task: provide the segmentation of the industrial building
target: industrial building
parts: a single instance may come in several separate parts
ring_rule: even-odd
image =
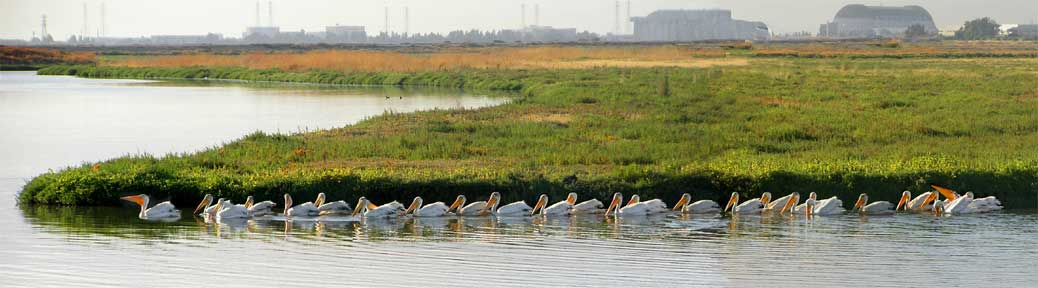
[[[525,42],[545,42],[543,43],[573,42],[577,41],[577,28],[556,28],[549,26],[543,26],[531,25],[519,30],[515,31],[520,36],[518,41]]]
[[[1017,25],[1016,27],[1010,28],[1007,31],[1008,36],[1013,38],[1033,40],[1038,40],[1038,24],[1025,24],[1021,25]]]
[[[339,43],[361,43],[367,41],[367,35],[364,26],[349,26],[338,25],[334,26],[327,26],[324,37],[328,42]]]
[[[845,6],[837,12],[832,22],[821,24],[818,36],[834,38],[866,38],[902,36],[910,25],[922,25],[928,34],[934,35],[939,32],[929,12],[921,6],[890,7],[880,6],[867,6],[860,4],[853,4]]]
[[[732,19],[732,14],[730,10],[658,10],[644,17],[632,17],[631,20],[634,24],[634,37],[635,41],[658,42],[715,40],[766,40],[770,38],[770,33],[768,27],[765,23]]]

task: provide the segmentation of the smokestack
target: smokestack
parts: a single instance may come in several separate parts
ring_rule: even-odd
[[[389,22],[389,9],[388,2],[384,9],[384,30],[387,37],[387,40],[390,33]]]
[[[48,35],[47,28],[47,23],[46,18],[47,18],[45,14],[43,14],[41,18],[41,35],[40,37],[41,41],[46,41],[47,38],[49,34]]]
[[[268,1],[268,21],[269,27],[274,27],[273,20],[273,14],[272,1]]]
[[[631,13],[631,1],[629,0],[626,3],[626,16],[623,21],[624,25],[625,34],[633,34],[630,21],[631,17],[630,15]]]
[[[614,31],[614,35],[618,35],[620,32],[620,3],[619,0],[615,1],[615,16]]]
[[[406,37],[409,33],[409,7],[405,6],[404,9],[404,16],[405,20],[404,25],[404,36]]]
[[[534,15],[534,25],[536,26],[540,26],[539,19],[539,4],[535,4]]]
[[[106,9],[105,4],[106,3],[102,2],[100,8],[100,15],[101,21],[100,26],[100,36],[105,36],[107,32],[106,13]]]
[[[521,4],[521,27],[519,28],[526,28],[526,4]]]
[[[86,2],[84,2],[83,5],[83,24],[82,31],[81,35],[84,37],[88,35],[89,34],[88,17],[88,7]]]
[[[260,11],[260,2],[258,1],[256,2],[255,17],[255,25],[253,26],[257,27],[261,26]]]

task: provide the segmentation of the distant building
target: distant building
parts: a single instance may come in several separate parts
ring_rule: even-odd
[[[1014,38],[1034,40],[1038,40],[1038,24],[1021,24],[1007,30],[1009,37]]]
[[[273,27],[255,26],[253,27],[246,27],[246,30],[243,36],[244,39],[255,38],[273,38],[277,37],[280,32],[280,27]]]
[[[332,42],[354,43],[358,43],[367,41],[367,35],[364,26],[347,26],[338,25],[334,26],[327,26],[325,32],[324,36],[327,41]]]
[[[573,42],[578,40],[576,28],[555,28],[548,26],[543,26],[531,25],[519,31],[523,42]]]
[[[853,4],[845,6],[837,12],[832,22],[821,24],[818,36],[836,38],[868,38],[902,36],[910,25],[922,25],[928,34],[935,35],[939,32],[929,12],[921,6],[890,7],[878,6],[867,6],[860,4]]]
[[[659,42],[711,40],[767,40],[770,36],[769,28],[765,23],[732,19],[731,10],[658,10],[644,17],[632,17],[631,19],[634,23],[634,39],[638,41]]]
[[[151,43],[149,44],[160,45],[193,45],[210,44],[218,42],[222,40],[223,36],[219,34],[210,33],[206,35],[154,35],[150,37]],[[101,39],[97,39],[96,42],[102,42]]]

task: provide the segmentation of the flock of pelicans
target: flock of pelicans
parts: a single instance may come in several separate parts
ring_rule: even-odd
[[[739,193],[733,193],[724,209],[715,201],[703,200],[692,202],[691,194],[685,193],[673,207],[669,208],[662,200],[656,199],[641,201],[638,195],[632,195],[628,202],[622,206],[623,195],[615,193],[608,206],[595,198],[577,204],[577,193],[570,193],[566,199],[548,206],[548,195],[541,195],[533,207],[521,201],[500,206],[501,193],[493,192],[486,201],[478,201],[466,204],[466,197],[460,194],[450,206],[440,201],[424,205],[422,197],[416,197],[408,207],[396,201],[381,205],[374,204],[364,197],[359,198],[357,205],[353,206],[344,201],[326,202],[325,193],[320,193],[315,201],[307,202],[294,206],[290,195],[285,193],[283,215],[287,220],[296,217],[314,217],[328,215],[342,215],[360,220],[366,218],[470,216],[565,216],[577,214],[604,214],[608,216],[644,216],[652,214],[677,212],[691,214],[721,213],[742,214],[775,214],[834,215],[846,213],[842,201],[836,197],[819,200],[813,191],[804,202],[800,204],[800,194],[796,192],[773,200],[767,191],[759,198],[755,198],[739,203]],[[887,201],[868,202],[868,196],[864,193],[860,194],[851,211],[869,215],[893,214],[897,211],[932,213],[937,216],[988,212],[1003,209],[1000,201],[993,196],[976,199],[971,191],[961,195],[954,191],[940,186],[930,185],[937,191],[925,192],[912,199],[910,191],[904,191],[897,205]],[[214,203],[212,195],[206,195],[193,213],[212,219],[243,219],[276,215],[274,201],[264,201],[256,203],[250,195],[244,204],[233,204],[229,200],[219,199]],[[169,200],[149,208],[149,197],[145,194],[121,197],[138,204],[141,208],[138,218],[148,220],[179,218],[181,213]],[[947,199],[941,200],[942,195]]]

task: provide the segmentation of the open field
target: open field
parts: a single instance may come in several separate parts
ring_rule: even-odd
[[[429,201],[446,200],[459,193],[478,198],[493,190],[503,191],[507,200],[578,191],[585,197],[605,198],[613,192],[635,193],[672,202],[682,193],[691,191],[696,199],[722,199],[727,192],[743,192],[745,197],[767,191],[778,193],[818,191],[822,196],[836,195],[846,200],[868,191],[872,199],[893,201],[902,190],[926,191],[930,182],[1001,198],[1008,207],[1035,207],[1038,203],[1038,83],[1038,58],[1024,54],[978,52],[948,59],[944,54],[915,54],[907,60],[900,57],[756,57],[757,52],[784,47],[720,50],[721,56],[667,46],[643,53],[609,50],[597,56],[577,48],[571,55],[554,50],[507,50],[469,54],[415,55],[395,52],[321,51],[298,54],[192,55],[147,58],[129,57],[105,60],[101,67],[59,66],[40,73],[123,78],[212,78],[345,84],[420,85],[517,91],[516,102],[492,108],[383,115],[348,127],[295,135],[252,134],[226,145],[190,155],[131,156],[40,175],[27,185],[19,198],[23,203],[102,205],[118,203],[117,195],[138,191],[175,196],[173,201],[194,202],[207,192],[241,201],[247,195],[274,200],[286,191],[305,199],[324,191],[334,199],[353,199],[364,194],[378,202],[421,195]],[[739,65],[709,65],[699,68],[604,65],[574,66],[536,66],[569,61],[646,61],[662,63],[708,61],[746,61]],[[860,48],[863,53],[909,48]]]

